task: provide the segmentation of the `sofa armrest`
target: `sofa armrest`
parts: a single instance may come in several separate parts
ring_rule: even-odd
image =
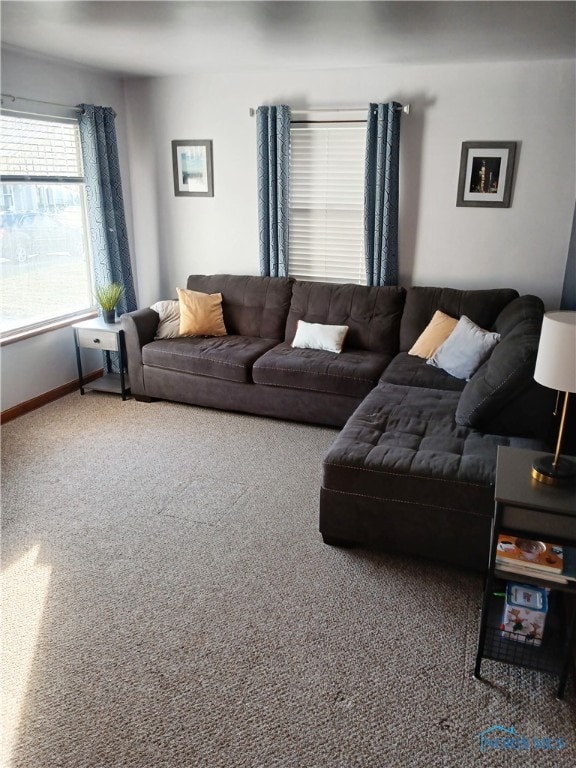
[[[142,352],[143,346],[154,340],[159,321],[159,314],[148,307],[121,315],[121,324],[125,337],[127,364],[131,391],[133,395],[146,395],[143,375]]]

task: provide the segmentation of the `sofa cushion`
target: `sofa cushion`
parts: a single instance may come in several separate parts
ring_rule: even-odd
[[[144,365],[175,371],[201,375],[235,382],[252,382],[251,372],[254,361],[276,345],[276,340],[253,338],[242,336],[223,336],[221,337],[188,337],[155,341],[142,347],[142,360]]]
[[[511,289],[466,290],[430,287],[413,287],[408,290],[400,331],[400,351],[409,351],[432,318],[436,310],[440,310],[446,314],[458,319],[464,314],[481,328],[492,330],[494,322],[503,308],[518,296],[518,292]]]
[[[518,399],[519,395],[534,384],[533,377],[544,310],[544,306],[541,300],[534,296],[526,295],[515,300],[502,310],[494,325],[495,330],[500,333],[501,339],[490,357],[477,371],[464,388],[456,413],[457,424],[481,428],[495,418],[499,412]],[[517,427],[521,435],[526,425],[518,423]]]
[[[379,381],[386,383],[461,392],[466,385],[465,381],[452,376],[442,369],[427,365],[425,359],[413,356],[406,352],[401,352],[393,358],[383,373]]]
[[[255,362],[252,373],[254,382],[260,384],[361,397],[367,394],[376,384],[383,370],[390,360],[390,356],[368,351],[348,350],[338,353],[308,349],[293,348],[287,341],[274,347]]]
[[[294,338],[298,320],[314,323],[349,326],[349,330],[346,339],[346,349],[359,349],[393,355],[398,351],[398,336],[404,301],[405,289],[397,287],[373,287],[347,284],[343,285],[300,281],[294,281],[292,298],[286,326],[285,341],[291,343]]]
[[[444,508],[491,516],[493,492],[489,487],[494,484],[497,446],[510,444],[509,438],[481,433],[455,423],[454,417],[460,393],[380,383],[360,404],[332,445],[324,461],[324,487],[340,492],[390,500],[400,500],[404,503]],[[519,447],[534,447],[534,442],[518,440],[513,443]]]
[[[221,275],[189,275],[187,282],[187,289],[207,293],[221,293],[224,321],[229,334],[233,334],[270,339],[283,340],[292,291],[293,278],[257,276]]]

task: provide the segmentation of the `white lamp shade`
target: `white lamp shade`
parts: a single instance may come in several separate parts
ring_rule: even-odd
[[[557,311],[544,314],[534,375],[536,381],[546,387],[563,392],[576,393],[576,311]]]

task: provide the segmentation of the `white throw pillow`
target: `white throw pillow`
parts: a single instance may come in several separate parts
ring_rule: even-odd
[[[176,338],[180,336],[180,312],[178,300],[165,300],[154,303],[150,308],[158,313],[160,317],[159,325],[156,331],[155,339],[163,339]]]
[[[308,348],[333,352],[340,353],[348,330],[348,326],[328,325],[313,323],[308,323],[302,320],[298,320],[296,333],[291,346],[294,348]]]
[[[468,380],[480,366],[490,355],[500,339],[500,334],[483,330],[463,314],[455,328],[445,342],[439,347],[431,358],[427,360],[427,364],[441,368],[454,377]]]

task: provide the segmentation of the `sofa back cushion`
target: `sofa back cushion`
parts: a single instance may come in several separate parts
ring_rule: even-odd
[[[457,319],[465,315],[483,329],[494,330],[493,325],[503,308],[518,296],[518,292],[512,289],[462,290],[450,288],[426,287],[413,287],[408,289],[400,333],[400,350],[406,352],[413,346],[430,321],[437,310]]]
[[[218,274],[216,275],[189,275],[187,283],[187,289],[212,294],[221,292],[224,321],[229,335],[238,335],[283,340],[291,298],[293,281],[291,278]]]
[[[359,285],[295,281],[293,285],[292,300],[286,326],[285,341],[291,343],[294,338],[298,321],[334,325],[345,325],[349,328],[344,345],[346,349],[361,349],[393,355],[398,352],[400,323],[405,299],[405,289],[398,287],[363,286]]]
[[[494,330],[502,336],[488,360],[477,370],[463,390],[456,412],[456,422],[461,425],[481,429],[495,429],[505,434],[513,430],[519,435],[526,434],[526,427],[532,427],[537,410],[531,415],[526,405],[530,402],[525,398],[521,400],[526,404],[516,413],[520,396],[533,390],[536,397],[540,398],[539,387],[534,381],[533,377],[544,310],[543,302],[537,296],[525,295],[514,300],[502,310],[494,324]]]

